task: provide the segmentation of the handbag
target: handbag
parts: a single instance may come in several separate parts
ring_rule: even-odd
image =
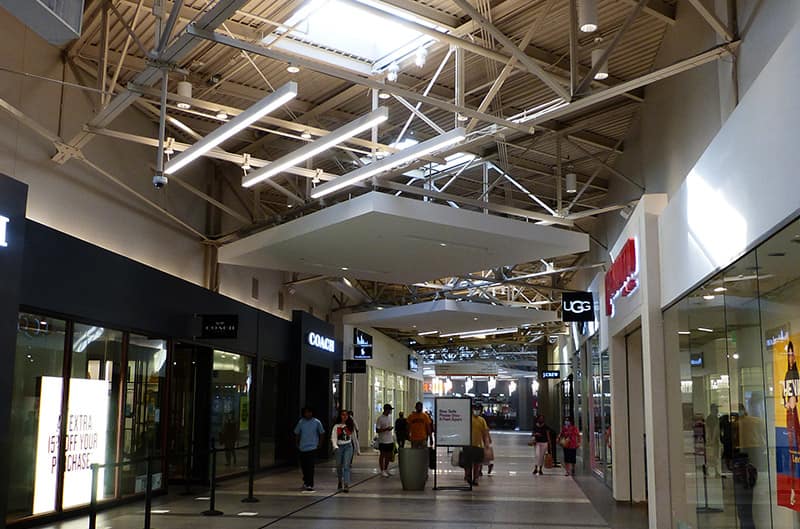
[[[435,469],[436,467],[436,449],[432,447],[428,447],[428,468],[431,469]]]
[[[569,448],[570,446],[570,439],[566,436],[559,436],[558,443],[564,448]]]
[[[377,435],[373,438],[371,446],[374,450],[379,450],[380,443],[379,442],[379,438]]]
[[[493,447],[491,446],[488,446],[484,447],[484,459],[482,459],[486,462],[489,462],[494,460],[494,454]]]
[[[552,453],[548,452],[545,454],[544,461],[544,468],[548,468],[549,469],[553,468],[554,465]]]

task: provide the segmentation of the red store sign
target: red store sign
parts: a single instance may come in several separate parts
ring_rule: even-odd
[[[613,317],[614,313],[614,300],[620,296],[627,297],[637,289],[639,272],[638,260],[637,243],[635,238],[629,238],[605,275],[605,307],[607,316]]]

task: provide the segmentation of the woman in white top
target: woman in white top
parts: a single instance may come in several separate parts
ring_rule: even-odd
[[[353,421],[346,410],[342,410],[337,418],[331,432],[331,442],[336,461],[337,474],[338,478],[338,491],[349,492],[349,486],[351,478],[351,464],[354,450],[353,439],[355,432],[355,427]]]

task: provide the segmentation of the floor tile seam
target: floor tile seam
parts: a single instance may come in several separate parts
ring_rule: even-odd
[[[605,529],[609,529],[608,524],[588,523],[576,524],[573,522],[557,522],[549,521],[541,524],[537,524],[527,521],[523,522],[501,521],[477,521],[473,519],[465,520],[458,520],[451,519],[447,520],[425,520],[432,524],[451,524],[455,525],[474,524],[496,526],[494,525],[517,526],[521,526],[535,528],[558,527],[558,528],[569,527],[579,527]],[[317,520],[351,522],[381,522],[404,523],[414,524],[420,522],[420,520],[404,518],[336,516],[319,516],[300,515],[292,517],[293,520]]]
[[[480,492],[474,492],[467,498],[458,498],[449,494],[442,494],[433,496],[414,494],[384,494],[379,492],[371,493],[357,493],[350,493],[349,498],[378,499],[395,499],[407,501],[431,501],[459,499],[465,499],[471,501],[482,501],[548,503],[559,503],[592,504],[588,498],[560,497],[535,497],[531,498],[519,496],[479,496]],[[279,497],[315,497],[302,492],[284,491],[286,492],[256,492],[254,496]],[[239,496],[247,492],[231,491],[228,495]]]

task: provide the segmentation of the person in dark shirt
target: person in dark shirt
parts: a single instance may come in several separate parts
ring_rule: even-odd
[[[543,467],[545,454],[549,452],[550,440],[550,431],[546,425],[544,416],[540,414],[537,418],[533,428],[530,444],[535,447],[535,456],[533,474],[538,474],[543,475]]]
[[[408,424],[403,412],[399,412],[398,418],[395,422],[395,428],[394,430],[397,442],[399,448],[403,448],[405,442],[408,438]]]

